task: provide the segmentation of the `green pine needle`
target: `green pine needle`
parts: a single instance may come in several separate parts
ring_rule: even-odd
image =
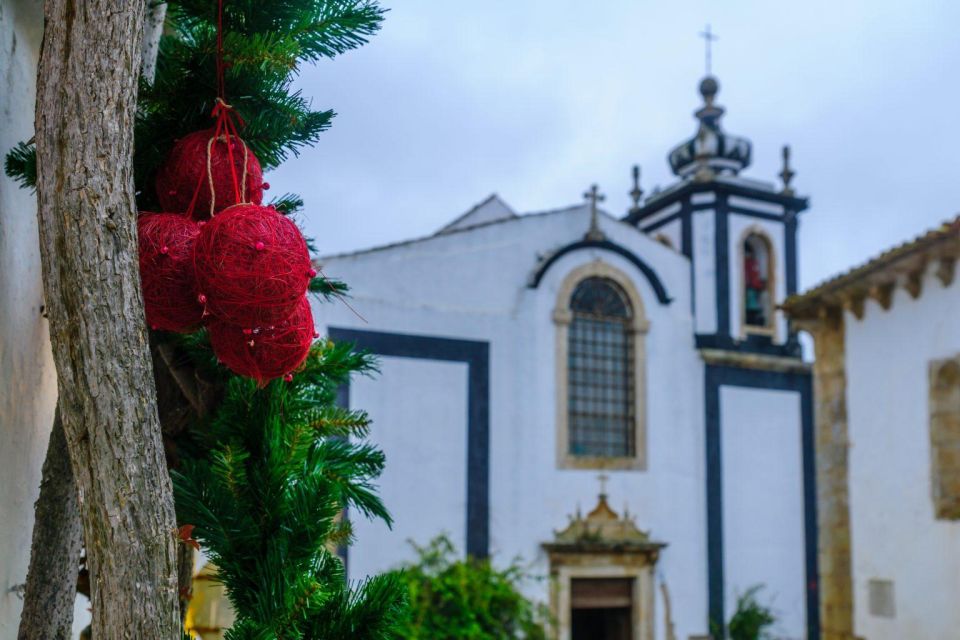
[[[36,150],[33,142],[21,142],[8,152],[5,159],[4,168],[6,175],[20,183],[21,187],[35,189],[36,185]]]

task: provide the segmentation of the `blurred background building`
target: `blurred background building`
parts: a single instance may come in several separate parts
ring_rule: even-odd
[[[527,585],[532,598],[553,601],[561,638],[588,638],[577,631],[590,624],[619,629],[617,620],[629,619],[629,631],[606,638],[661,639],[671,626],[678,637],[705,636],[732,616],[738,595],[755,585],[764,585],[778,616],[777,633],[784,637],[819,638],[813,434],[812,383],[795,332],[777,306],[797,289],[797,226],[808,201],[794,192],[785,149],[781,185],[746,176],[751,159],[751,141],[724,131],[716,78],[701,81],[695,131],[667,154],[676,181],[664,189],[645,195],[634,170],[630,211],[609,213],[601,209],[602,194],[592,186],[581,205],[522,215],[493,195],[431,236],[319,260],[326,273],[349,282],[365,322],[341,304],[316,309],[329,335],[380,354],[382,371],[375,381],[354,380],[342,401],[371,411],[373,436],[389,459],[381,491],[396,519],[394,528],[353,518],[357,539],[347,558],[351,580],[386,569],[411,556],[406,538],[422,544],[443,531],[474,555],[526,559],[545,580]],[[608,484],[595,510],[598,473]],[[621,522],[612,540],[600,522]],[[665,620],[664,592],[672,601],[672,620]]]

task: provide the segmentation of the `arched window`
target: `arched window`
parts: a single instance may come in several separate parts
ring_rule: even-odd
[[[773,268],[771,245],[766,237],[758,233],[750,233],[745,238],[742,245],[743,273],[743,323],[746,330],[773,330]]]
[[[567,383],[569,454],[573,456],[614,457],[630,457],[635,455],[635,409],[633,311],[629,299],[621,287],[611,279],[595,276],[579,281],[570,298],[570,321],[567,338]]]

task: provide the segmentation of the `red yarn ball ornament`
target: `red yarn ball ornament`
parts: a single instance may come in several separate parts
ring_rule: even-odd
[[[299,368],[306,358],[313,340],[314,323],[310,305],[306,297],[301,297],[293,315],[276,325],[250,330],[212,318],[208,324],[211,345],[216,355],[222,363],[237,374],[252,378],[263,384],[280,376],[292,380],[292,372]]]
[[[306,243],[300,231],[292,221],[272,208],[249,204],[235,206],[220,213],[201,227],[194,253],[194,262],[199,294],[204,296],[206,311],[227,323],[250,329],[276,324],[290,316],[302,300],[310,282],[311,265]]]
[[[214,129],[208,129],[189,134],[176,142],[158,172],[156,180],[157,196],[164,209],[170,211],[188,212],[193,201],[192,216],[201,221],[237,203],[261,204],[263,195],[263,181],[260,163],[248,146],[237,136],[221,135],[214,139]],[[231,152],[233,160],[233,171],[231,171]],[[237,189],[241,192],[237,200]],[[195,192],[198,198],[193,202]]]
[[[139,267],[147,322],[151,328],[180,332],[188,332],[197,328],[203,316],[203,307],[198,302],[196,297],[193,256],[195,243],[200,231],[196,222],[181,214],[144,212],[138,218]]]

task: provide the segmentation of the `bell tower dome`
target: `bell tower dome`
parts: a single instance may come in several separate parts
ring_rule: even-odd
[[[771,182],[745,177],[753,152],[751,140],[725,132],[720,123],[725,110],[716,103],[720,82],[709,74],[698,85],[703,104],[693,113],[698,125],[695,134],[672,149],[666,158],[676,180],[665,189],[655,191],[631,208],[623,220],[677,248],[692,264],[693,308],[698,348],[704,349],[750,352],[776,356],[799,357],[800,349],[795,334],[777,305],[797,290],[797,215],[808,207],[807,199],[796,195],[789,183],[795,173],[787,166],[781,174],[786,181],[781,188]]]
[[[737,175],[750,164],[752,147],[748,139],[728,134],[722,130],[720,121],[725,110],[714,102],[719,89],[719,83],[715,77],[707,76],[701,81],[699,89],[705,104],[694,113],[699,123],[699,129],[693,137],[674,148],[668,155],[668,161],[674,174],[682,178],[692,177],[701,181],[708,181],[717,175]]]

